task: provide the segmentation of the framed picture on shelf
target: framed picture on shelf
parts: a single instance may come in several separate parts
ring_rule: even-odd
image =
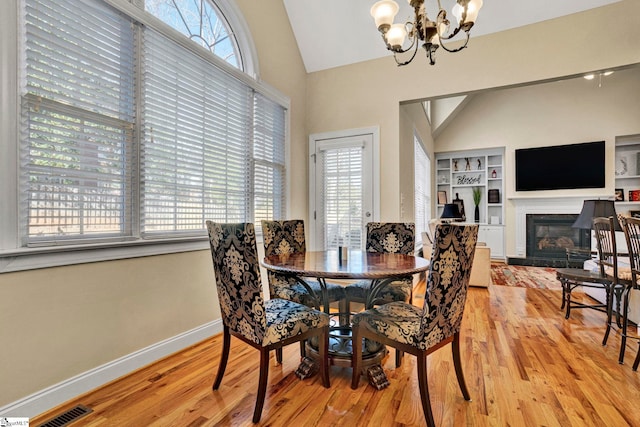
[[[617,188],[616,190],[615,188],[615,201],[623,201],[625,200],[624,195],[624,190],[622,189]]]
[[[438,191],[437,196],[438,204],[439,204],[443,205],[447,203],[447,195],[446,191]]]
[[[640,218],[640,211],[636,210],[630,210],[629,213],[630,216],[634,218]]]

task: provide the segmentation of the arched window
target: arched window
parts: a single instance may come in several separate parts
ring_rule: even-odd
[[[20,179],[16,182],[20,211],[9,248],[34,246],[55,248],[75,244],[98,244],[107,248],[148,242],[155,247],[163,240],[168,251],[182,250],[187,242],[207,241],[203,221],[250,222],[283,217],[286,213],[285,154],[289,101],[257,78],[255,52],[247,26],[232,0],[134,0],[135,10],[126,0],[24,0],[23,65],[18,71],[22,77],[21,98]],[[135,256],[131,250],[122,256]]]
[[[209,50],[221,59],[237,68],[244,70],[242,58],[236,38],[223,14],[211,0],[145,0],[145,10],[163,21],[196,43]]]

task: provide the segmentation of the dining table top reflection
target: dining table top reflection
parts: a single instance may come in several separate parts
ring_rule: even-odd
[[[423,258],[410,255],[377,253],[351,249],[346,257],[342,258],[337,250],[329,250],[327,251],[308,251],[303,253],[287,254],[278,254],[265,257],[262,262],[263,266],[272,271],[302,277],[328,278],[335,279],[383,279],[410,275],[426,271],[429,267],[429,261]]]

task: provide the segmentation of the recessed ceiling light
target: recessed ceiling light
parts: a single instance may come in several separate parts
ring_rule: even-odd
[[[594,79],[595,75],[596,74],[587,74],[589,75],[585,75],[584,78],[588,80],[590,80]]]
[[[607,71],[603,73],[604,76],[608,76],[614,73],[614,71]]]

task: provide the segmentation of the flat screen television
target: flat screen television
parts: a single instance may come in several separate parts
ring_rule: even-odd
[[[515,186],[517,191],[555,190],[566,189],[605,188],[605,141],[593,142],[522,149],[515,150]]]

